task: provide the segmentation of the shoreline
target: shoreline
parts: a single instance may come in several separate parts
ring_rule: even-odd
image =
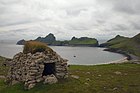
[[[130,61],[131,60],[140,60],[140,57],[136,56],[132,54],[128,53],[125,51],[118,49],[111,48],[107,48],[102,51],[107,51],[115,53],[118,53],[123,55],[128,58],[126,59]]]

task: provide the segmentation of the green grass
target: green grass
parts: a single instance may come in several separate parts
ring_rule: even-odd
[[[129,40],[129,38],[117,35],[116,37],[106,42],[108,45],[109,43],[109,46],[117,44],[121,44],[119,43],[124,42],[128,40]]]
[[[114,38],[110,40],[103,44],[106,44],[109,48],[120,49],[127,52],[140,57],[140,34],[137,35],[132,38],[129,38],[121,36],[117,36]]]
[[[9,71],[9,67],[7,66],[2,65],[4,64],[5,58],[0,56],[0,76],[3,75],[1,76],[6,76],[7,74],[8,69]]]
[[[48,49],[52,50],[46,45],[48,44],[36,41],[26,41],[24,45],[23,52],[24,53],[32,53],[33,54],[37,52],[42,52]]]
[[[131,39],[129,40],[124,42],[120,42],[120,43],[109,46],[111,48],[115,48],[123,50],[127,52],[135,55],[140,57],[140,44],[136,42]]]
[[[77,40],[73,40],[68,43],[73,44],[96,44],[98,42],[95,40],[82,40],[84,41]]]
[[[125,63],[123,64],[108,64],[104,65],[86,66],[74,65],[70,66],[69,71],[69,77],[68,79],[62,80],[59,83],[50,85],[45,85],[41,83],[40,83],[37,85],[32,89],[27,91],[28,90],[24,90],[22,82],[13,86],[7,86],[1,78],[0,83],[0,93],[140,93],[140,66],[139,64],[135,64]],[[75,79],[71,77],[70,76],[73,75],[79,76],[79,79]],[[121,74],[115,74],[116,71],[121,72]]]

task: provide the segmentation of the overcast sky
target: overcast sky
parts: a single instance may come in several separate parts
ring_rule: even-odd
[[[94,37],[98,39],[109,39],[113,37],[118,34],[131,37],[139,33],[140,33],[140,0],[0,0],[0,40],[4,40],[9,39],[9,40],[20,39],[34,39],[39,36],[45,36],[49,33],[53,33],[59,41],[60,40],[69,39],[73,36],[79,37],[83,36]]]

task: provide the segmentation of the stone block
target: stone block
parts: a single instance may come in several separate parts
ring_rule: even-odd
[[[56,79],[55,75],[49,75],[45,78],[44,83],[45,84],[53,84],[58,82],[57,77]]]

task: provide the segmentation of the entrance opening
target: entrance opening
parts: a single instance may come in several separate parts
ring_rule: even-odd
[[[45,63],[44,66],[44,70],[42,74],[42,76],[47,76],[48,75],[55,74],[55,63]]]

